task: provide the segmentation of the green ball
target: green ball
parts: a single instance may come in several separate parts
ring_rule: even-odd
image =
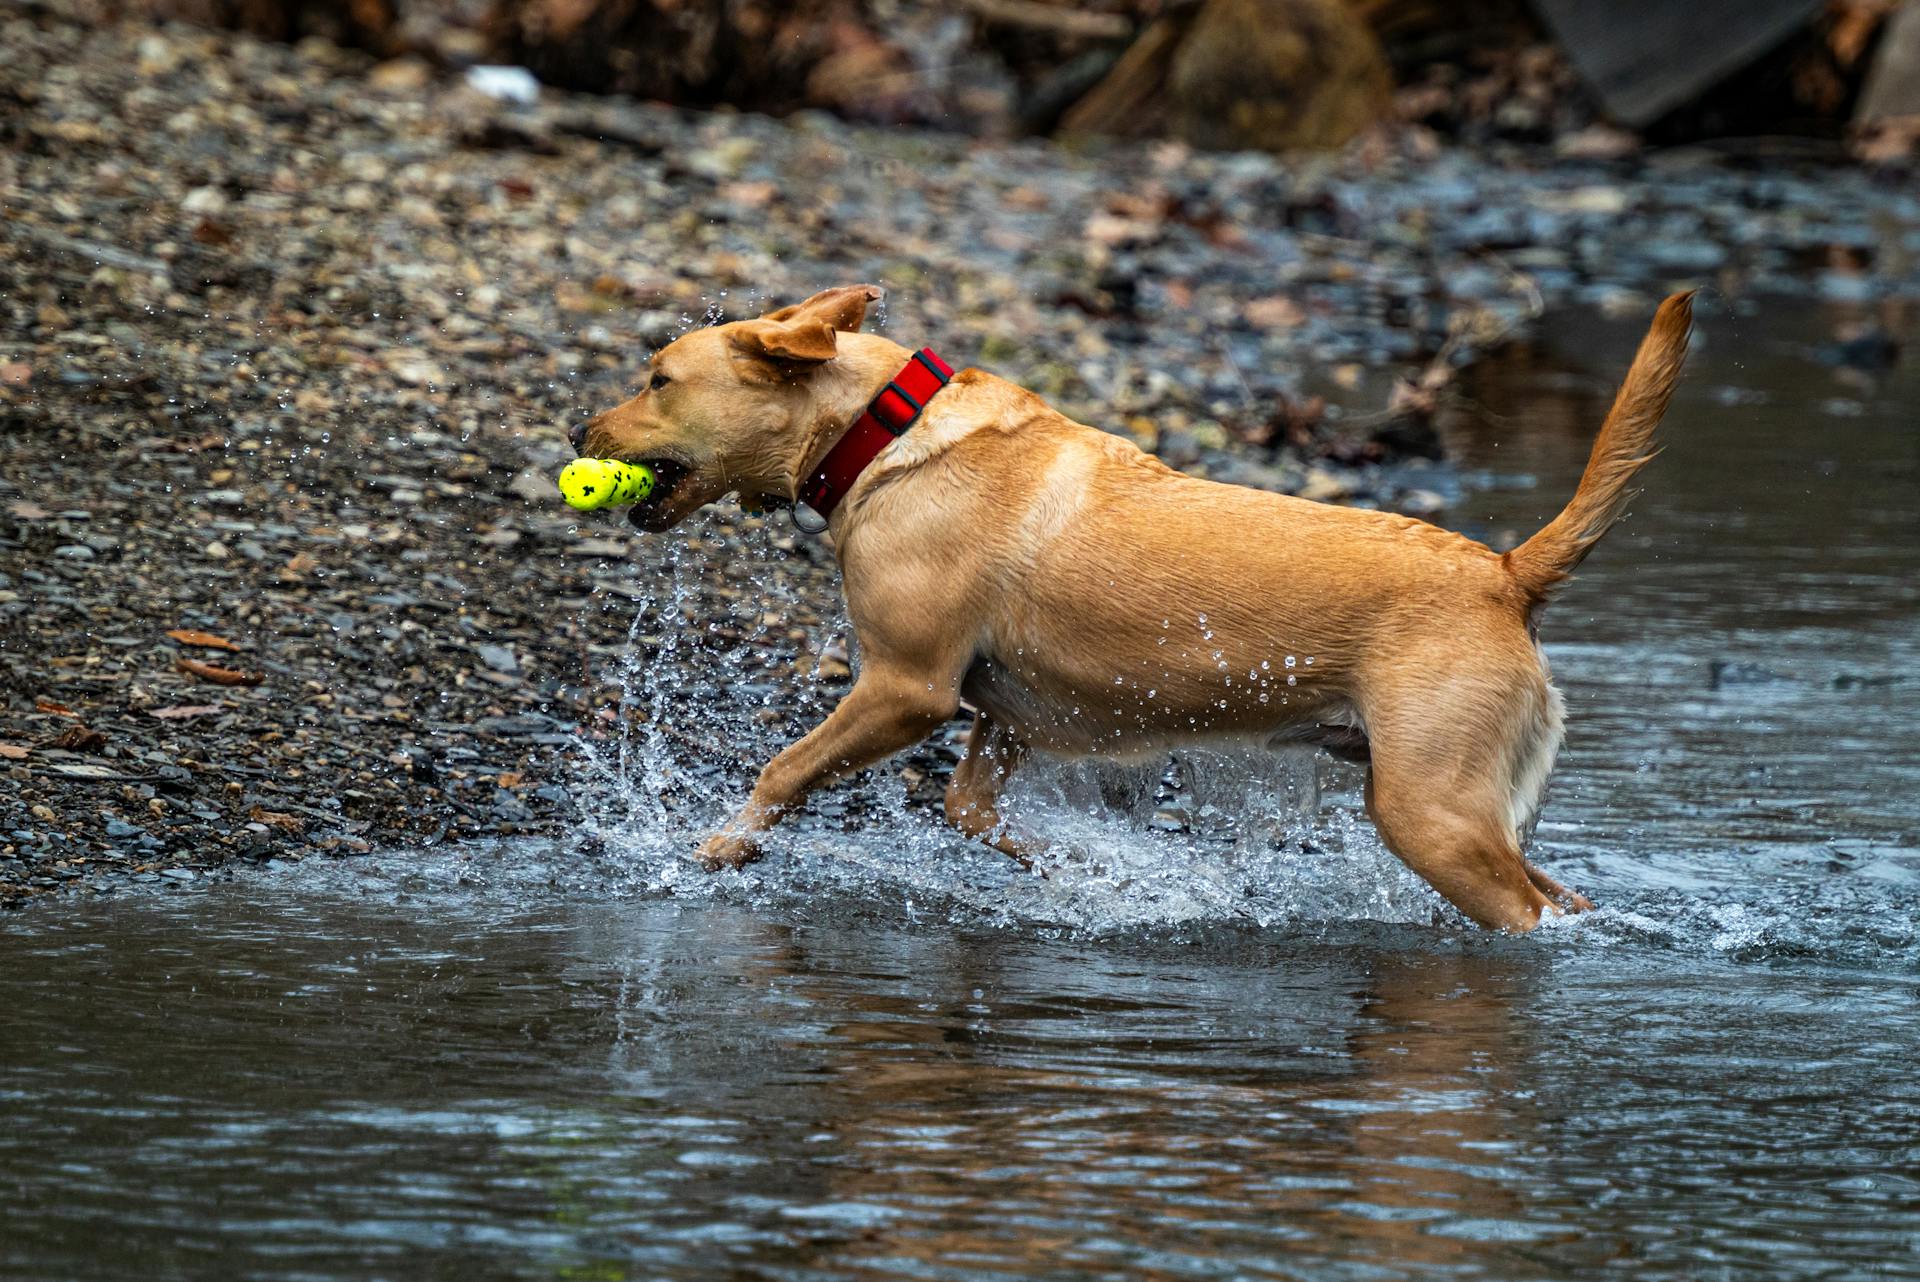
[[[565,501],[577,511],[590,511],[609,506],[626,505],[644,500],[652,491],[656,478],[652,470],[644,465],[604,459],[581,458],[569,463],[558,476],[558,486]]]

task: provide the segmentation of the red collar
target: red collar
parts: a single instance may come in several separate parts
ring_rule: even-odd
[[[864,470],[878,454],[913,425],[929,399],[953,378],[953,370],[928,347],[914,354],[892,381],[874,398],[799,489],[798,498],[821,517],[822,526]]]

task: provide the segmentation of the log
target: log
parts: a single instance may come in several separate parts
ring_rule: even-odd
[[[496,57],[526,66],[544,83],[563,88],[616,93],[691,106],[728,104],[751,110],[783,111],[806,105],[808,77],[819,63],[871,38],[856,0],[493,0],[485,30]]]

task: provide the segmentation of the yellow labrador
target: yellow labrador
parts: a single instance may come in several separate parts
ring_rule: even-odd
[[[1563,707],[1535,638],[1541,607],[1620,515],[1685,361],[1692,295],[1675,295],[1662,304],[1604,423],[1575,496],[1549,525],[1507,554],[1409,517],[1333,506],[1185,476],[1120,438],[1066,419],[1031,392],[973,368],[928,391],[930,365],[891,341],[858,332],[877,288],[850,285],[760,317],[688,333],[656,355],[643,393],[591,421],[575,442],[584,454],[651,463],[661,482],[634,522],[658,532],[731,491],[754,503],[821,495],[826,471],[843,473],[829,499],[831,532],[863,661],[855,686],[824,722],[767,764],[743,809],[700,849],[709,866],[738,865],[756,856],[755,838],[820,786],[914,744],[970,702],[979,713],[945,799],[954,826],[1026,862],[1037,848],[1001,824],[1001,788],[1028,750],[1130,757],[1189,742],[1319,746],[1368,763],[1367,808],[1388,847],[1466,915],[1484,926],[1529,931],[1543,914],[1592,906],[1523,859],[1522,847],[1562,736]],[[875,429],[862,415],[885,408],[889,431],[859,451],[840,444]]]

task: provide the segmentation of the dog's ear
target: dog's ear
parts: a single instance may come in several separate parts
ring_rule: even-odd
[[[736,353],[778,369],[787,378],[800,371],[799,367],[816,365],[833,359],[837,352],[836,330],[824,320],[809,316],[783,320],[767,317],[738,326],[732,336],[732,345]]]
[[[876,286],[864,284],[838,287],[823,291],[800,303],[777,310],[764,317],[767,321],[784,322],[804,317],[817,318],[840,332],[858,332],[863,324],[868,306],[883,297],[883,291]]]

